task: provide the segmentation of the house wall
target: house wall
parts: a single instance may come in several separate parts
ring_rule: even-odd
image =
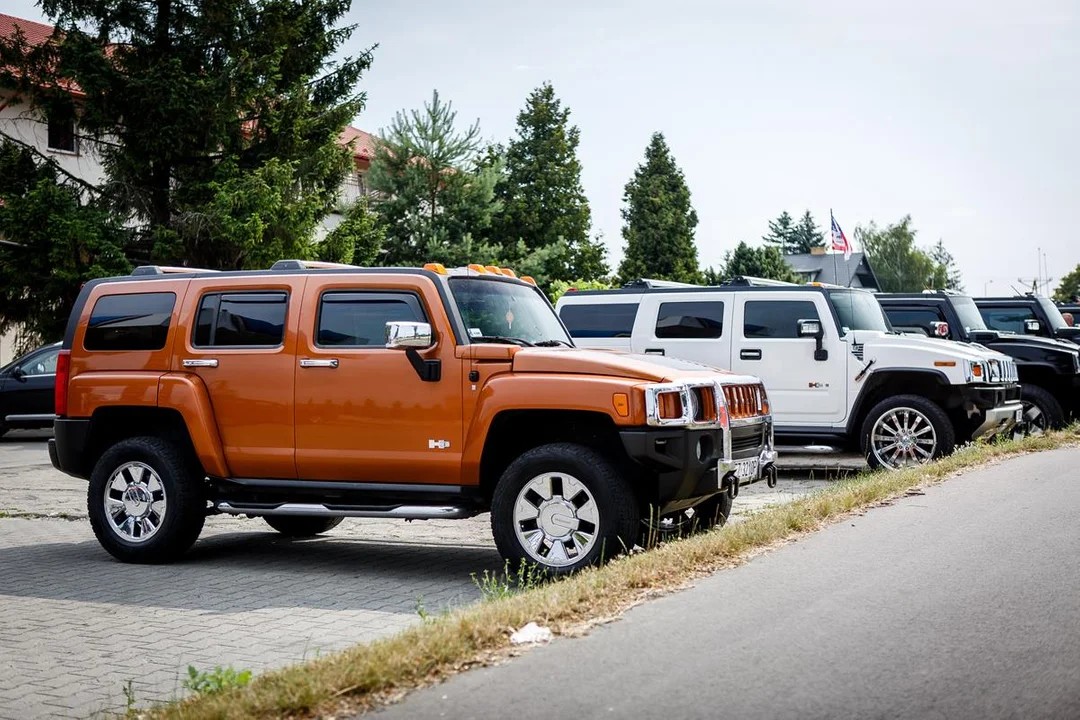
[[[77,154],[48,149],[48,125],[28,104],[12,102],[9,95],[0,92],[0,132],[35,148],[45,155],[56,161],[60,168],[76,177],[92,184],[98,184],[105,177],[98,152],[92,141],[80,138]]]

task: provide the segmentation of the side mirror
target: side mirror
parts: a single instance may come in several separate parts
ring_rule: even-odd
[[[15,367],[11,372],[9,376],[16,380],[22,381],[26,374],[22,367]]]
[[[430,324],[421,322],[405,321],[386,322],[386,347],[392,349],[422,349],[429,348],[434,344],[432,330]]]
[[[933,330],[933,335],[939,338],[949,338],[949,327],[948,323],[940,321],[935,321],[930,323]]]
[[[1041,329],[1041,323],[1036,319],[1026,319],[1024,322],[1024,331],[1028,334],[1038,334]]]
[[[813,338],[816,342],[814,357],[815,361],[826,361],[828,358],[828,351],[823,348],[823,340],[824,334],[822,324],[819,319],[799,319],[797,322],[797,333],[800,338]]]

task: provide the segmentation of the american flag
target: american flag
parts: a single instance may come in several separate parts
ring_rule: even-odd
[[[832,249],[836,251],[843,251],[845,262],[850,259],[852,252],[852,248],[850,243],[830,211],[831,227],[831,233]]]

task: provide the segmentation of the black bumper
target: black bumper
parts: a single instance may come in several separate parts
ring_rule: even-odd
[[[966,385],[960,386],[960,392],[963,400],[972,404],[980,410],[995,408],[1010,402],[1020,401],[1020,384],[1013,383],[1002,385]]]
[[[89,475],[89,469],[86,465],[84,452],[90,424],[89,419],[55,419],[54,424],[54,438],[48,440],[48,447],[50,459],[55,468],[67,474],[86,479]]]

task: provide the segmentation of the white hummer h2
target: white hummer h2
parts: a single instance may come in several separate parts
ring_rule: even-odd
[[[579,346],[667,355],[761,377],[771,398],[777,442],[792,445],[822,444],[862,451],[872,467],[894,468],[923,463],[952,451],[957,443],[1012,429],[1022,412],[1016,368],[1011,357],[980,347],[895,333],[873,294],[863,290],[821,285],[799,285],[739,278],[724,286],[706,287],[642,280],[617,290],[569,292],[557,302],[558,313]]]

